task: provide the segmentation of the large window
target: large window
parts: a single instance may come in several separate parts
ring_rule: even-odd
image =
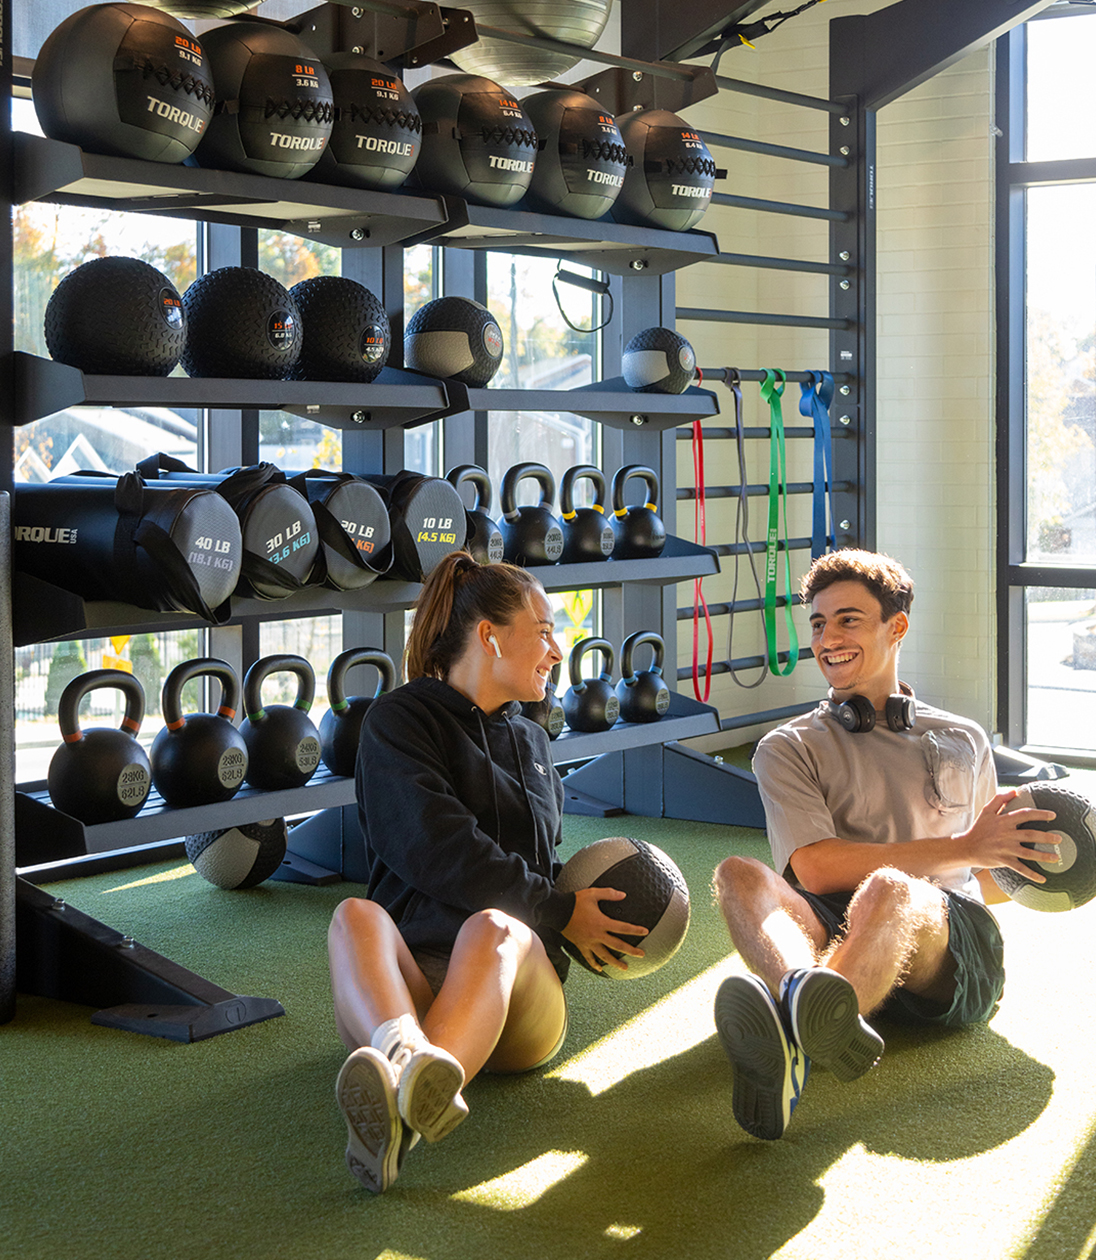
[[[1009,160],[1000,229],[1011,248],[999,278],[1010,305],[1000,365],[1010,405],[1003,418],[1001,510],[1002,722],[1010,742],[1081,757],[1096,755],[1096,571],[1096,239],[1096,104],[1089,89],[1089,67],[1096,52],[1096,14],[1079,8],[1032,21],[1001,43],[1001,78],[1009,94],[1000,115],[1011,119],[1011,134],[1005,137]]]

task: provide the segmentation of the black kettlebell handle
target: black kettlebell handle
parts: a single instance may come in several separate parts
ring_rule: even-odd
[[[474,487],[476,494],[475,500],[469,511],[490,512],[493,496],[493,489],[488,473],[481,467],[472,463],[455,467],[446,474],[446,480],[456,489],[466,482]]]
[[[622,645],[620,657],[622,680],[626,685],[634,685],[637,675],[632,663],[635,650],[646,643],[654,647],[653,661],[649,671],[662,677],[665,651],[665,641],[656,631],[639,631],[628,636]]]
[[[346,649],[333,659],[328,673],[327,688],[330,709],[338,714],[350,706],[345,693],[345,676],[349,669],[360,664],[372,664],[378,669],[379,679],[373,699],[394,689],[395,685],[395,666],[388,654],[379,649],[367,647]]]
[[[541,502],[536,506],[550,512],[554,503],[556,488],[554,477],[551,472],[545,465],[533,462],[524,462],[511,467],[504,475],[500,497],[500,505],[506,522],[515,523],[520,519],[521,510],[516,503],[516,494],[518,483],[526,479],[535,480],[539,484],[541,492]]]
[[[595,488],[595,496],[592,508],[603,513],[607,500],[607,485],[605,477],[601,470],[592,465],[578,465],[567,469],[562,478],[560,489],[560,509],[563,520],[573,519],[576,514],[573,495],[575,482],[585,479],[591,481]]]
[[[248,670],[245,675],[243,687],[244,706],[247,718],[254,725],[268,716],[262,704],[261,690],[264,680],[274,673],[283,671],[295,674],[299,681],[297,696],[292,706],[307,715],[311,707],[315,692],[315,674],[309,662],[302,657],[290,654],[276,654],[258,659]]]
[[[641,465],[628,465],[619,469],[613,477],[611,491],[611,497],[614,514],[619,518],[625,517],[629,509],[624,500],[626,483],[632,479],[641,479],[646,483],[648,490],[645,506],[652,511],[657,511],[660,492],[660,482],[657,474],[652,468]]]
[[[161,695],[161,711],[168,730],[176,730],[185,726],[186,718],[182,712],[182,692],[185,685],[194,678],[208,676],[217,678],[221,684],[221,695],[216,714],[232,723],[235,718],[240,698],[240,684],[236,672],[226,661],[216,658],[195,658],[182,663],[171,670],[164,682]]]
[[[71,680],[63,690],[58,705],[58,718],[61,734],[66,745],[78,743],[85,737],[79,725],[79,706],[84,697],[93,690],[112,686],[122,692],[126,701],[124,715],[119,728],[131,736],[137,736],[145,711],[145,697],[143,688],[136,676],[117,669],[97,669],[85,673]]]
[[[569,675],[572,689],[577,693],[581,693],[585,688],[586,684],[581,675],[582,658],[592,651],[599,651],[605,659],[604,669],[599,676],[602,681],[610,683],[615,661],[615,654],[612,644],[606,639],[598,637],[588,637],[577,642],[572,649],[569,659]]]

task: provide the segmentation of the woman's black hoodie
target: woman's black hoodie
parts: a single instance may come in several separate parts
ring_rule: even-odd
[[[388,909],[409,947],[448,953],[463,922],[475,911],[495,907],[536,930],[562,979],[568,966],[560,934],[574,911],[574,895],[555,892],[563,796],[562,783],[552,763],[548,738],[542,727],[521,716],[517,703],[487,715],[445,682],[422,676],[378,698],[367,708],[357,762],[356,788],[369,872],[369,897]]]

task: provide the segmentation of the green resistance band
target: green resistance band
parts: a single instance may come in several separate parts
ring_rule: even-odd
[[[784,371],[767,369],[760,391],[762,399],[770,408],[770,449],[769,504],[766,550],[766,583],[764,614],[768,667],[772,674],[783,677],[791,674],[798,663],[799,643],[792,613],[790,558],[788,548],[786,448],[781,401],[786,382]],[[780,544],[780,516],[781,500],[783,500],[784,564],[784,611],[788,642],[786,667],[780,668],[778,656],[776,618],[777,573]],[[776,381],[777,374],[780,378],[779,387]]]

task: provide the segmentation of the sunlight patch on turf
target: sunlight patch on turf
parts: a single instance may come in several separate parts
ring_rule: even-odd
[[[704,1041],[714,1034],[713,1009],[714,997],[719,984],[738,962],[724,959],[698,975],[605,1037],[586,1048],[549,1073],[549,1077],[585,1084],[593,1097],[601,1094],[632,1074],[683,1053]]]
[[[185,865],[109,889],[104,889],[101,895],[140,887],[169,882],[197,874],[194,867],[190,862]]]
[[[452,1196],[456,1200],[504,1211],[518,1210],[529,1206],[536,1202],[553,1187],[587,1162],[588,1156],[581,1152],[550,1151],[506,1174],[459,1192]]]
[[[616,1240],[627,1240],[636,1236],[641,1233],[642,1227],[638,1226],[618,1224],[614,1224],[607,1227],[604,1232],[607,1237]]]

